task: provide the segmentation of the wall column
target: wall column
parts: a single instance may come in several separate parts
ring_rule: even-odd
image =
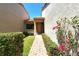
[[[34,35],[37,35],[36,26],[36,22],[34,20]]]

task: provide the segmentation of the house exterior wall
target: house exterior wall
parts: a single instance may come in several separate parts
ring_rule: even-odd
[[[56,24],[56,19],[57,21],[59,17],[65,17],[69,18],[77,15],[79,16],[79,4],[77,3],[51,3],[53,4],[49,4],[42,12],[42,16],[45,17],[45,23],[44,21],[45,25],[44,23],[45,27],[45,32],[52,40],[58,44],[57,38],[55,32],[56,31],[52,29]]]
[[[24,26],[23,28],[24,24],[24,19],[28,19],[28,14],[25,10],[23,6],[17,3],[4,3],[0,4],[0,32],[15,32],[24,31]]]

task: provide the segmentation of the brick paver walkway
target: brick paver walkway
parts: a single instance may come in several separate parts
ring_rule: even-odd
[[[37,35],[36,34],[35,39],[32,46],[30,51],[29,56],[48,56],[47,53],[46,49],[44,45],[44,43],[41,35]]]

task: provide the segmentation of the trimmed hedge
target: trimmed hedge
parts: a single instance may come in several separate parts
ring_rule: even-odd
[[[45,34],[42,34],[43,39],[47,52],[49,56],[59,56],[59,51],[57,50],[57,46],[55,42],[51,42],[53,41]]]
[[[24,41],[23,45],[24,43],[23,50],[23,56],[28,56],[29,53],[32,45],[35,38],[34,36],[28,36],[22,40],[24,40]]]
[[[23,38],[26,36],[21,32],[12,32],[8,33],[0,33],[0,56],[21,56],[23,51]]]

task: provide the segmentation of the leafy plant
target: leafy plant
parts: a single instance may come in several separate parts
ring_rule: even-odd
[[[23,49],[23,38],[26,36],[21,32],[11,32],[9,33],[0,33],[0,56],[18,56],[22,55]]]
[[[23,56],[28,56],[30,50],[34,40],[34,36],[29,36],[23,39],[24,40],[23,47]]]
[[[66,53],[69,53],[70,50],[74,50],[72,52],[73,55],[75,50],[75,54],[77,55],[77,50],[78,46],[79,42],[78,44],[79,38],[79,17],[77,16],[71,18],[70,18],[71,19],[65,18],[61,18],[61,19],[57,21],[57,25],[56,28],[57,26],[56,30],[57,29],[56,33],[59,44],[60,45],[62,43],[66,44],[65,45],[66,50],[65,51],[65,55],[70,55]],[[74,30],[75,34],[75,36],[72,32],[72,29]],[[70,27],[72,27],[72,28],[71,30]]]
[[[59,51],[58,51],[56,43],[51,40],[46,34],[42,34],[43,39],[46,49],[48,53],[48,55],[53,56],[58,56],[59,55]]]

